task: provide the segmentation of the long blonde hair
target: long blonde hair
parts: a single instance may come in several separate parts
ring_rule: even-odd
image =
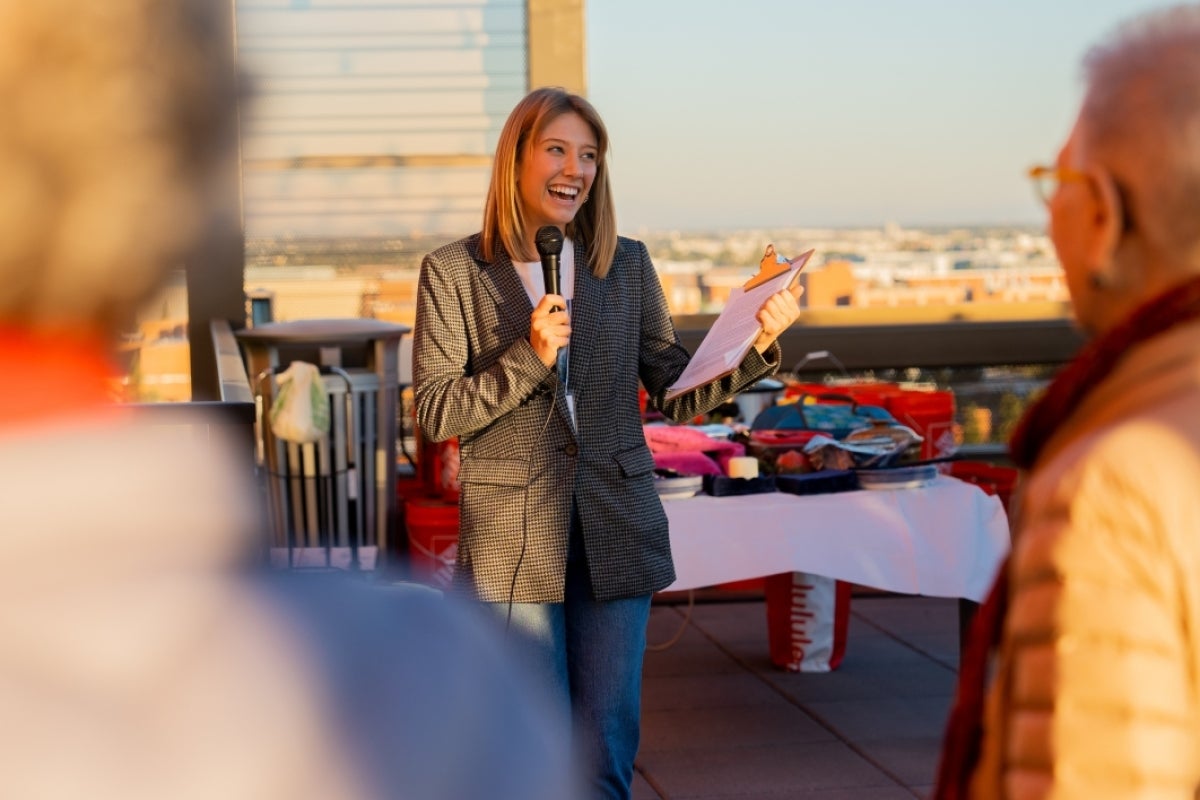
[[[494,261],[501,247],[516,261],[537,261],[537,254],[529,251],[526,242],[526,223],[517,190],[516,181],[521,161],[549,123],[564,113],[576,113],[590,126],[597,140],[596,174],[588,197],[573,221],[566,226],[567,237],[586,243],[589,267],[598,278],[605,277],[615,255],[617,240],[615,212],[608,175],[607,160],[609,141],[604,124],[594,107],[586,99],[557,87],[544,87],[532,91],[515,106],[501,131],[494,158],[491,180],[486,199],[481,237],[481,252],[486,259]]]

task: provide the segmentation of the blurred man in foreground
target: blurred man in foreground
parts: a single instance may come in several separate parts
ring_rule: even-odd
[[[937,796],[943,798],[1193,798],[1200,783],[1200,6],[1190,5],[1139,16],[1089,53],[1086,60],[1087,90],[1079,116],[1054,165],[1031,171],[1046,187],[1050,232],[1065,273],[1077,320],[1092,339],[1023,418],[1011,444],[1013,461],[1028,471],[1015,504],[1013,551],[978,619],[960,671],[959,693],[947,735]],[[998,654],[990,686],[983,690],[992,645]]]
[[[218,145],[237,104],[227,35],[230,5],[204,0],[0,0],[0,495],[0,797],[13,798],[213,799],[408,798],[412,800],[568,797],[565,724],[557,725],[508,665],[507,652],[479,625],[427,591],[376,588],[337,579],[251,578],[241,569],[257,540],[249,474],[221,438],[137,423],[110,402],[115,338],[142,303],[212,224],[220,160],[237,157]]]

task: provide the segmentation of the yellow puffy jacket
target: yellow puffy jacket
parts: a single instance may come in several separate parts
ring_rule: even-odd
[[[1009,609],[986,708],[983,754],[972,780],[972,798],[1194,798],[1200,779],[1200,323],[1191,323],[1133,348],[1054,436],[1025,480],[1016,505]]]

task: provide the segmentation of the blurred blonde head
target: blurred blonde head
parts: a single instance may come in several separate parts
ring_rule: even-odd
[[[229,5],[200,0],[106,0],[80,3],[73,0],[0,0],[0,229],[0,324],[42,329],[95,328],[110,334],[121,328],[193,246],[211,219],[221,132],[234,112],[236,97],[230,49],[222,50],[221,26]]]

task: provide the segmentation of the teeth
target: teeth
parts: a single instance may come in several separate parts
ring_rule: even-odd
[[[578,187],[564,186],[551,186],[550,190],[556,193],[566,195],[570,197],[574,197],[578,195],[579,191]]]

